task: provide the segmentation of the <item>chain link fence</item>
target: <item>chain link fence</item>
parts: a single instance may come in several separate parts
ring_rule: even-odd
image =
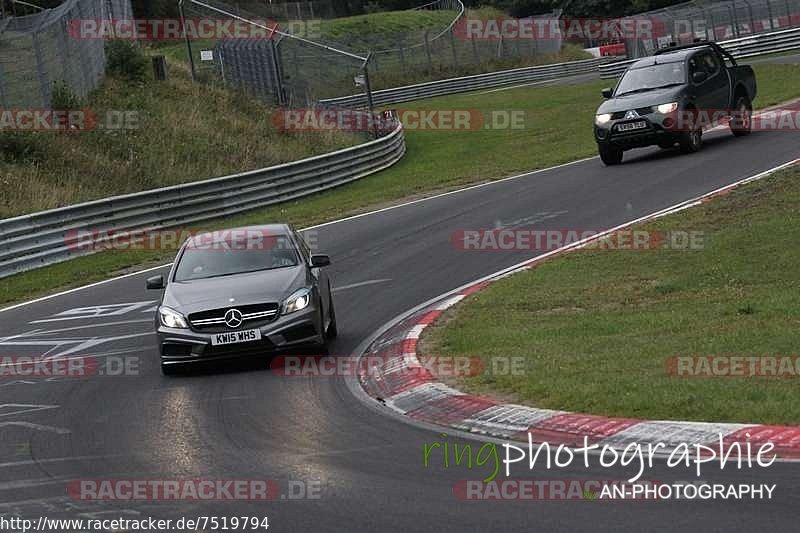
[[[62,82],[80,97],[85,97],[98,86],[104,75],[105,65],[104,40],[77,39],[70,31],[70,22],[77,19],[91,19],[132,18],[130,0],[67,0],[59,6],[30,15],[0,19],[0,108],[50,108],[54,84]]]
[[[627,55],[631,58],[643,57],[651,54],[657,49],[673,43],[680,44],[688,44],[697,39],[720,41],[743,37],[760,33],[800,26],[800,0],[732,0],[726,1],[697,0],[639,14],[635,18],[652,20],[654,30],[652,35],[646,38],[632,39],[626,42]]]
[[[202,20],[233,21],[246,25],[252,34],[241,38],[225,38],[187,41],[194,75],[199,81],[208,82],[220,81],[274,105],[297,107],[309,107],[320,100],[350,94],[363,80],[367,56],[325,44],[307,37],[307,31],[297,35],[283,31],[283,26],[268,18],[215,0],[186,0],[181,4],[184,20]]]
[[[414,10],[434,12],[441,25],[406,32],[370,34],[366,32],[349,32],[337,40],[326,38],[317,21],[303,25],[278,23],[259,11],[255,13],[215,0],[183,0],[182,7],[184,19],[224,18],[244,22],[267,31],[266,39],[220,39],[213,41],[187,41],[196,77],[204,81],[216,79],[277,105],[308,108],[321,100],[328,100],[381,88],[404,84],[409,78],[429,76],[435,79],[440,72],[450,76],[466,73],[490,62],[503,67],[506,59],[509,67],[520,66],[515,60],[523,59],[525,64],[533,64],[532,58],[546,54],[557,54],[561,49],[561,38],[529,40],[518,39],[508,40],[468,39],[460,25],[464,20],[466,10],[461,0],[439,0],[420,6]],[[558,15],[549,14],[541,16],[551,18]]]

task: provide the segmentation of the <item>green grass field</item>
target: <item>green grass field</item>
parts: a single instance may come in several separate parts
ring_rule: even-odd
[[[116,121],[125,113],[133,113],[133,121],[118,129],[104,128],[74,133],[50,132],[0,132],[0,178],[4,192],[0,197],[0,219],[22,214],[130,192],[134,192],[261,168],[326,152],[363,142],[363,137],[337,132],[315,132],[291,133],[276,131],[271,122],[272,110],[251,97],[217,87],[193,84],[184,70],[173,69],[167,82],[150,81],[133,83],[108,78],[85,104],[103,122],[110,116]]]
[[[527,127],[520,129],[461,131],[410,130],[406,133],[408,152],[405,158],[390,169],[328,192],[233,218],[207,223],[208,227],[229,227],[271,221],[287,221],[303,227],[405,200],[484,181],[501,178],[518,172],[539,169],[594,155],[596,150],[591,127],[594,111],[601,101],[600,90],[606,83],[599,81],[570,87],[544,87],[522,88],[486,94],[464,94],[405,104],[402,109],[480,110],[484,113],[518,111],[525,113]],[[82,258],[4,279],[0,285],[0,304],[17,301],[63,288],[103,279],[123,270],[171,260],[173,252],[111,252]],[[756,70],[760,80],[761,94],[756,104],[762,107],[800,95],[800,66],[784,65],[759,65]]]
[[[673,419],[778,424],[800,423],[800,405],[796,400],[799,376],[750,378],[676,376],[667,371],[670,356],[765,355],[799,356],[800,250],[796,245],[800,224],[800,170],[791,170],[743,187],[715,201],[637,228],[654,232],[687,229],[702,232],[702,248],[694,250],[609,251],[579,250],[540,264],[536,268],[496,282],[450,311],[439,325],[427,329],[423,337],[424,352],[525,358],[526,370],[524,376],[478,376],[462,380],[458,385],[468,390],[499,395],[528,405],[602,415],[651,419]]]

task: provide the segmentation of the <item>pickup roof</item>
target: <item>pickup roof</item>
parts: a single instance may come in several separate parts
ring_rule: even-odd
[[[614,89],[603,89],[603,95],[607,100],[598,108],[595,118],[595,135],[601,160],[607,165],[621,164],[624,150],[654,145],[667,149],[678,145],[685,154],[701,150],[703,128],[724,120],[728,121],[733,134],[739,136],[747,135],[751,128],[752,103],[757,94],[756,78],[751,66],[739,65],[729,53],[714,42],[698,42],[690,45],[676,46],[660,50],[653,56],[640,59],[628,67]]]

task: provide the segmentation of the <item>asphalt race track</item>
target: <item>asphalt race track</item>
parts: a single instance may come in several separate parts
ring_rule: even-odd
[[[142,273],[0,313],[0,353],[16,355],[72,353],[139,362],[138,376],[5,380],[0,383],[0,513],[27,517],[150,516],[175,519],[185,516],[268,516],[273,531],[525,531],[714,530],[739,531],[795,529],[800,501],[800,465],[785,463],[755,470],[707,469],[701,478],[709,483],[777,483],[773,501],[706,501],[592,502],[588,501],[464,502],[453,496],[453,485],[459,480],[484,478],[488,470],[423,465],[423,444],[444,440],[440,431],[408,424],[353,395],[342,378],[287,378],[271,372],[266,361],[203,370],[173,378],[161,377],[151,321],[156,294],[144,290],[144,280],[155,273]],[[740,140],[723,131],[706,135],[704,151],[687,157],[650,148],[627,153],[625,164],[607,169],[596,158],[315,228],[319,251],[331,254],[340,336],[330,349],[332,354],[349,354],[374,331],[399,314],[432,297],[535,255],[530,252],[463,252],[450,245],[450,235],[457,230],[506,227],[607,229],[800,157],[798,132],[758,132]],[[215,502],[103,502],[75,500],[67,495],[67,482],[78,479],[276,479],[284,486],[291,480],[321,482],[319,499]],[[596,467],[534,472],[541,479],[622,479],[633,470],[607,470]],[[692,480],[693,473],[658,465],[648,476],[661,481]],[[518,476],[533,476],[520,467]]]

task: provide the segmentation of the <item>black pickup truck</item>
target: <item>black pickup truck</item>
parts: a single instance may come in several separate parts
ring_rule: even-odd
[[[697,152],[702,146],[703,128],[727,121],[734,135],[741,136],[751,132],[752,103],[757,93],[755,74],[750,66],[738,65],[735,59],[716,43],[704,41],[661,49],[655,55],[638,60],[627,69],[614,89],[603,89],[603,95],[606,100],[598,109],[595,118],[595,135],[601,160],[608,166],[622,163],[623,153],[627,149],[655,145],[667,149],[678,145],[683,153]]]

